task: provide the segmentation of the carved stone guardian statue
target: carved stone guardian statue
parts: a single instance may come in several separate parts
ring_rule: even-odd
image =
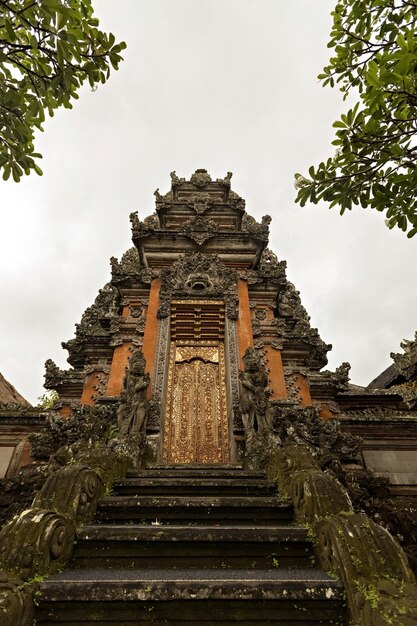
[[[117,413],[117,418],[120,436],[122,438],[129,436],[137,437],[146,432],[146,425],[149,409],[149,402],[146,398],[146,390],[150,380],[149,374],[145,372],[145,360],[142,351],[139,349],[133,353],[129,363],[129,367],[126,372],[123,384],[119,407]]]
[[[258,432],[265,431],[272,431],[272,422],[273,412],[268,397],[267,389],[268,381],[267,373],[261,363],[259,357],[253,348],[248,347],[243,357],[244,367],[244,371],[239,371],[239,410],[245,432],[247,449],[251,448],[254,438]]]

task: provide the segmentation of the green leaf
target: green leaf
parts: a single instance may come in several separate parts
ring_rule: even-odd
[[[317,167],[311,166],[309,171],[314,183],[309,192],[309,198],[321,198],[328,202],[330,208],[338,205],[341,214],[359,204],[362,208],[370,207],[387,216],[389,229],[397,226],[405,232],[411,226],[412,237],[417,229],[417,170],[416,165],[417,127],[415,123],[417,116],[417,40],[415,26],[416,13],[414,5],[403,0],[393,3],[382,0],[338,0],[333,15],[333,23],[328,45],[334,52],[319,78],[324,86],[337,84],[345,100],[353,89],[360,97],[355,106],[333,123],[336,136],[332,143],[337,149],[336,155]],[[305,203],[306,199],[299,192],[297,201]]]
[[[90,0],[11,0],[2,4],[0,26],[0,104],[0,126],[2,138],[0,145],[0,167],[4,180],[8,180],[11,175],[16,182],[32,170],[41,176],[42,170],[34,163],[35,154],[33,145],[35,129],[42,130],[46,110],[52,116],[58,107],[72,108],[72,100],[79,98],[77,92],[87,79],[93,88],[107,80],[111,67],[117,68],[122,59],[119,52],[126,47],[124,42],[116,43],[114,35],[99,31],[99,22],[94,16]],[[10,61],[8,42],[21,44],[22,50]]]

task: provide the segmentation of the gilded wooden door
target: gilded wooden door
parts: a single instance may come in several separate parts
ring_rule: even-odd
[[[164,445],[163,458],[166,463],[224,463],[229,461],[229,449],[226,398],[224,344],[220,342],[211,345],[207,342],[193,342],[171,343],[166,410],[164,429]]]

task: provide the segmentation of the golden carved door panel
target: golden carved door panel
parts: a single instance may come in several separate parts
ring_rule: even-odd
[[[226,398],[224,347],[222,343],[215,345],[207,345],[208,342],[193,342],[194,345],[177,345],[173,341],[171,345],[168,378],[163,457],[165,462],[174,463],[224,463],[229,461],[229,449]]]

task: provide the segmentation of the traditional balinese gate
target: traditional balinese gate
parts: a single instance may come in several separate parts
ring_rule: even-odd
[[[171,328],[164,431],[163,460],[168,463],[224,463],[229,461],[229,433],[227,412],[225,354],[224,339],[225,311],[223,302],[210,300],[184,300],[171,302]]]

